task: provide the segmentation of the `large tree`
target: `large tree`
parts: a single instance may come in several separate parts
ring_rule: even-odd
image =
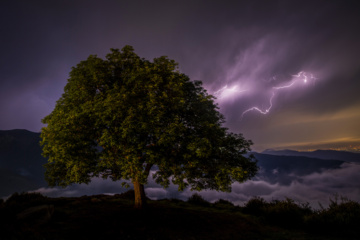
[[[213,96],[207,94],[199,81],[192,82],[186,75],[180,73],[175,62],[165,57],[160,57],[150,61],[144,59],[135,54],[131,46],[125,46],[122,50],[112,49],[105,59],[92,55],[86,60],[73,67],[62,97],[58,100],[53,112],[42,120],[46,125],[41,132],[43,155],[49,159],[46,168],[46,178],[50,186],[66,186],[73,183],[89,183],[93,177],[110,178],[114,180],[130,180],[134,186],[135,196],[135,207],[141,208],[146,201],[144,186],[147,182],[150,171],[153,166],[157,169],[153,177],[155,181],[165,187],[169,186],[170,182],[179,186],[179,191],[189,186],[192,190],[211,189],[230,192],[233,181],[242,182],[254,176],[257,171],[257,165],[252,157],[245,157],[252,143],[240,134],[231,133],[223,127],[224,119],[217,109]]]

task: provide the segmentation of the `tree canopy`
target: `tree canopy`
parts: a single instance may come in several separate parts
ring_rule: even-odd
[[[189,186],[192,190],[211,189],[230,192],[233,181],[242,182],[254,176],[257,171],[256,161],[251,157],[245,157],[252,143],[240,134],[231,133],[223,126],[224,118],[219,112],[213,96],[208,94],[200,81],[190,81],[189,77],[179,71],[176,62],[163,56],[150,61],[139,57],[129,45],[120,50],[112,49],[105,59],[92,55],[72,68],[69,79],[62,96],[57,102],[54,110],[42,120],[46,125],[41,132],[43,155],[49,159],[46,168],[46,178],[50,186],[66,186],[73,183],[89,183],[93,177],[110,178],[114,180],[130,180],[134,185],[136,206],[141,207],[145,198],[144,187],[152,167],[156,166],[157,170],[153,176],[156,182],[167,188],[171,182],[178,185],[180,191]]]

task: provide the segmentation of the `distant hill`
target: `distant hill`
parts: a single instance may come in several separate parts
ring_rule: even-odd
[[[262,152],[264,154],[282,156],[302,156],[306,157],[322,159],[331,160],[340,160],[348,162],[356,162],[360,163],[360,153],[356,153],[343,151],[327,150],[318,150],[310,152],[302,152],[291,150],[271,150],[269,149]]]
[[[258,161],[258,166],[260,167],[260,171],[257,175],[257,177],[268,182],[273,183],[277,182],[281,184],[286,185],[291,184],[291,182],[299,177],[311,174],[315,172],[319,173],[327,169],[339,169],[344,162],[345,161],[339,160],[327,160],[315,158],[306,157],[302,156],[282,156],[258,153],[252,153]]]
[[[15,192],[19,192],[33,190],[47,185],[44,178],[44,174],[45,170],[43,166],[46,162],[45,158],[41,156],[41,148],[39,144],[40,138],[40,133],[36,133],[25,130],[8,130],[6,131],[0,131],[0,197],[9,195]]]
[[[19,192],[19,193],[30,190],[34,190],[38,188],[39,188],[40,185],[35,181],[19,174],[15,172],[11,171],[7,169],[0,169],[0,198],[12,195],[15,192]]]

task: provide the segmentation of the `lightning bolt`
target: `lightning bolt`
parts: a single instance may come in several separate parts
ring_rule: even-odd
[[[263,110],[255,106],[248,109],[243,112],[241,116],[241,120],[243,118],[245,114],[251,111],[257,111],[260,113],[265,115],[269,113],[273,105],[272,101],[277,91],[283,89],[290,88],[294,86],[299,82],[301,81],[305,84],[310,80],[315,80],[317,79],[313,74],[304,72],[305,71],[302,71],[297,74],[292,76],[296,78],[290,83],[290,84],[282,86],[275,87],[271,88],[273,89],[272,94],[269,100],[269,106],[267,109]]]
[[[275,95],[275,92],[272,92],[272,95],[269,100],[269,107],[267,109],[263,110],[259,109],[261,108],[256,107],[252,107],[246,110],[242,113],[241,118],[242,119],[244,115],[248,112],[256,110],[257,111],[264,115],[269,113],[269,112],[272,107],[272,100]]]

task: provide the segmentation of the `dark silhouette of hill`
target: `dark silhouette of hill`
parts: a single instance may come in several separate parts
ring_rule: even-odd
[[[271,183],[279,183],[285,185],[291,184],[292,181],[301,176],[308,175],[315,172],[319,173],[326,169],[336,169],[340,168],[344,161],[338,160],[327,160],[315,158],[306,157],[302,156],[282,156],[258,153],[253,153],[255,157],[258,161],[258,166],[260,167],[260,171],[256,176]]]
[[[186,201],[174,199],[150,200],[147,208],[142,210],[134,209],[133,204],[134,191],[130,191],[125,193],[112,196],[104,195],[85,196],[77,198],[48,198],[38,194],[14,194],[5,202],[0,202],[0,239],[147,239],[270,239],[315,239],[319,240],[328,239],[358,239],[359,231],[357,227],[360,222],[359,214],[360,204],[352,201],[334,202],[332,206],[321,211],[314,211],[306,205],[297,204],[290,199],[267,202],[259,198],[254,198],[242,207],[221,199],[214,203],[207,202],[198,195],[194,195]]]
[[[9,196],[15,192],[21,192],[25,191],[32,190],[39,188],[39,184],[35,181],[16,173],[11,171],[7,169],[0,169],[0,197],[5,196]]]
[[[269,149],[262,152],[264,154],[280,156],[300,156],[314,158],[329,160],[340,160],[348,162],[360,162],[360,154],[358,153],[348,152],[344,151],[326,150],[318,150],[310,152],[302,152],[291,150],[273,150]]]
[[[15,192],[19,192],[37,189],[38,188],[47,185],[44,178],[44,174],[45,170],[43,166],[46,162],[45,158],[41,156],[41,148],[39,144],[40,138],[40,134],[25,130],[16,130],[0,131],[0,174],[1,172],[0,181],[0,196],[6,196]]]

